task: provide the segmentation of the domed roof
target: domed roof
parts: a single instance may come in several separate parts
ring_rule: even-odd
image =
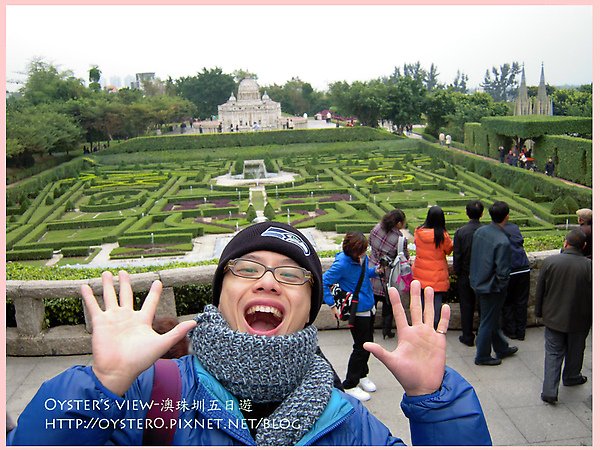
[[[262,97],[262,99],[263,101],[270,100],[270,98],[267,93],[266,91],[265,91]]]
[[[246,92],[250,91],[254,92],[255,91],[259,91],[259,86],[256,80],[250,78],[246,78],[241,81],[239,86],[238,91],[242,91]]]
[[[243,100],[260,99],[259,86],[255,79],[248,78],[244,78],[240,83],[238,90],[238,99]]]

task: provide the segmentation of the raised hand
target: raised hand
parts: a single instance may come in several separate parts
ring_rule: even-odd
[[[154,281],[141,309],[137,312],[133,308],[133,294],[128,273],[120,270],[119,275],[120,292],[118,301],[113,282],[113,275],[109,272],[103,272],[102,279],[105,311],[101,310],[89,285],[82,285],[81,292],[91,318],[93,330],[92,337],[93,371],[104,386],[116,394],[123,395],[131,385],[137,376],[149,367],[174,344],[184,337],[186,333],[196,325],[196,321],[190,320],[181,323],[167,333],[161,335],[152,330],[152,323],[162,290],[161,281]]]
[[[381,361],[392,373],[403,387],[407,395],[412,396],[431,394],[440,388],[444,374],[446,358],[446,336],[450,315],[449,305],[443,305],[437,331],[433,329],[434,315],[434,290],[430,287],[426,287],[424,293],[424,313],[421,306],[421,286],[419,281],[415,280],[411,283],[410,292],[410,310],[412,326],[408,325],[405,313],[403,309],[398,291],[394,288],[389,288],[389,295],[392,306],[396,324],[398,342],[395,350],[389,352],[379,345],[371,342],[364,343],[364,349],[370,352]]]

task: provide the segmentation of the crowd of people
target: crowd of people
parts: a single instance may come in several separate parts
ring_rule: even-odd
[[[512,166],[537,171],[538,167],[532,153],[532,149],[524,146],[520,149],[514,146],[507,152],[504,146],[498,146],[498,159],[500,163],[505,163]],[[555,162],[551,156],[546,161],[544,167],[544,174],[553,178],[556,166]]]
[[[446,337],[450,316],[450,306],[442,304],[450,286],[447,256],[453,252],[461,310],[462,343],[475,349],[474,364],[494,367],[518,351],[507,339],[525,339],[530,268],[519,227],[509,221],[510,208],[501,200],[488,207],[491,224],[480,223],[485,206],[478,200],[465,205],[469,222],[457,230],[453,240],[446,230],[443,209],[434,205],[413,235],[416,249],[407,318],[399,291],[389,285],[390,263],[401,253],[410,256],[403,232],[407,225],[406,214],[398,209],[388,212],[367,236],[359,232],[347,233],[331,267],[324,273],[313,245],[293,226],[276,222],[255,223],[236,234],[223,250],[213,278],[212,302],[193,321],[153,320],[162,288],[156,280],[140,310],[136,312],[128,272],[119,272],[119,295],[115,290],[111,272],[102,273],[104,311],[87,284],[80,289],[92,323],[93,365],[73,367],[44,383],[19,418],[17,426],[6,436],[8,445],[390,445],[404,443],[362,405],[378,387],[368,376],[370,354],[379,359],[398,381],[404,392],[401,409],[410,421],[412,445],[492,445],[485,417],[474,389],[460,374],[446,366]],[[568,232],[561,253],[545,259],[540,269],[535,297],[535,314],[545,320],[545,364],[541,400],[556,404],[560,379],[568,387],[588,381],[581,373],[585,343],[591,324],[591,209],[579,209],[580,226]],[[325,302],[337,319],[343,317],[330,288],[334,287],[349,294],[353,345],[343,383],[334,370],[319,348],[314,320]],[[375,313],[378,303],[383,305],[383,337],[398,340],[392,352],[373,342]],[[170,399],[170,410],[139,407],[144,404],[164,405]],[[476,310],[480,318],[477,333],[473,323]],[[47,408],[48,398],[63,407]]]

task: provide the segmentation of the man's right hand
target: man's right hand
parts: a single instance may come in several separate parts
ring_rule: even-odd
[[[92,337],[93,371],[103,385],[117,395],[124,395],[138,375],[147,369],[197,324],[193,319],[181,323],[167,333],[161,335],[152,330],[152,323],[162,290],[161,281],[154,281],[141,309],[137,312],[133,308],[133,293],[128,272],[119,271],[120,292],[118,301],[113,282],[113,275],[109,272],[103,272],[102,279],[105,311],[101,310],[94,296],[91,288],[87,284],[81,287],[82,295],[90,315],[93,329]]]

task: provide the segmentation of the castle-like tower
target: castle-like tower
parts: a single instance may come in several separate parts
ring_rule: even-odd
[[[514,115],[530,115],[534,114],[539,115],[553,115],[553,106],[551,98],[547,95],[544,71],[543,64],[542,65],[541,73],[537,96],[533,98],[528,98],[525,76],[524,65],[522,71],[521,83],[518,91],[518,95],[515,101],[514,111]]]
[[[518,94],[515,102],[514,111],[514,115],[532,115],[531,101],[528,97],[527,90],[525,75],[524,64],[522,70],[521,83],[518,90]]]
[[[541,115],[553,115],[553,106],[552,101],[547,94],[546,87],[543,64],[542,63],[540,82],[538,87],[538,91],[537,96],[534,103],[534,114]]]

